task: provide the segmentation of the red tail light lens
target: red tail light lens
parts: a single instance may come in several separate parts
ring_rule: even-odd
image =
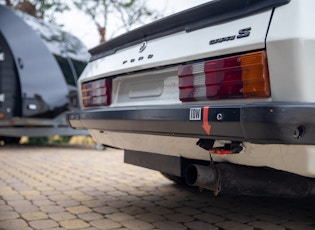
[[[240,59],[236,57],[230,58],[213,61],[205,63],[204,70],[206,78],[205,83],[207,87],[207,98],[212,99],[221,98],[238,97],[242,97],[242,90],[243,86],[242,79],[242,70],[240,64]]]
[[[83,104],[85,107],[98,106],[103,106],[110,105],[111,103],[111,97],[112,79],[108,78],[104,79],[101,79],[88,82],[84,83],[82,83],[81,88]]]
[[[195,100],[194,97],[194,81],[193,66],[191,65],[187,65],[183,66],[180,66],[178,70],[179,80],[180,94],[180,98],[184,98],[188,101],[191,100]]]
[[[212,100],[229,98],[268,97],[270,96],[270,89],[266,55],[264,51],[220,59],[194,64],[181,66],[178,68],[179,86],[179,97],[181,101],[186,102],[196,100]]]

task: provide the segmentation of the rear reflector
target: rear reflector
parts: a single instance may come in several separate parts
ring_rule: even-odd
[[[209,61],[195,64],[183,65],[178,68],[179,86],[179,97],[182,102],[223,99],[240,98],[253,98],[270,97],[270,87],[267,62],[266,53],[262,51],[248,54]]]
[[[108,78],[104,79],[101,79],[88,82],[84,83],[82,83],[81,88],[83,105],[86,107],[97,106],[103,106],[110,105],[111,103],[111,95],[112,79]]]

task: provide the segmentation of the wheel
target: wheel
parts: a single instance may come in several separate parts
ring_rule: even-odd
[[[186,182],[184,177],[175,176],[170,174],[164,173],[161,172],[162,175],[168,179],[174,182],[179,185],[184,186],[188,186]]]
[[[19,144],[20,138],[21,137],[0,137],[0,141],[3,141],[5,145],[6,144]]]

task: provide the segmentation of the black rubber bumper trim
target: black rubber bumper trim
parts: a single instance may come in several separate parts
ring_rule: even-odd
[[[177,106],[171,106],[131,108],[115,108],[96,110],[75,111],[67,114],[67,118],[70,125],[74,128],[103,130],[119,132],[137,133],[189,137],[228,140],[252,142],[252,143],[285,144],[315,144],[315,104],[283,104],[265,103],[263,104],[237,105],[221,106],[206,106],[192,107],[179,105]],[[198,113],[193,118],[191,112]],[[208,135],[206,125],[210,126]]]

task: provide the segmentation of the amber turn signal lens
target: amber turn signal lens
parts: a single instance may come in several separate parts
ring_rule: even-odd
[[[262,51],[241,56],[242,75],[243,87],[243,93],[245,97],[270,97],[270,85],[267,60],[266,53]]]

